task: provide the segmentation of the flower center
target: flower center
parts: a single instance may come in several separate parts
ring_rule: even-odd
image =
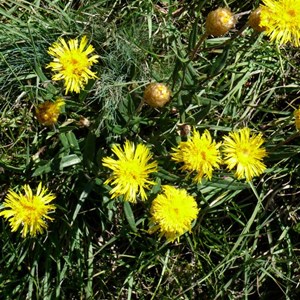
[[[288,14],[292,17],[296,17],[296,14],[295,10],[292,9],[288,11]]]
[[[78,64],[78,60],[74,59],[76,58],[71,58],[70,64],[71,63],[73,65],[77,65]]]
[[[136,182],[141,180],[143,174],[142,174],[140,169],[141,169],[140,165],[137,162],[133,161],[125,161],[121,168],[122,170],[122,175],[126,181],[133,183],[137,183]]]
[[[206,160],[206,153],[203,151],[202,150],[200,154],[203,160]]]
[[[243,164],[247,164],[249,162],[250,150],[251,149],[245,148],[241,148],[237,150],[237,153],[238,161]]]
[[[38,217],[40,212],[38,208],[32,203],[27,203],[22,205],[23,215],[23,221],[29,224],[33,224],[33,222],[35,222]]]
[[[72,57],[69,62],[71,66],[72,67],[69,69],[73,70],[71,72],[75,75],[81,76],[80,75],[82,71],[82,66],[80,64],[79,60],[73,57]]]
[[[31,205],[25,205],[24,203],[23,207],[25,211],[31,212],[35,211],[35,207]]]

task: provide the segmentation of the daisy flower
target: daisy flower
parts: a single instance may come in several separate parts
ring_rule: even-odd
[[[229,170],[236,168],[235,174],[238,179],[243,179],[244,177],[247,181],[251,181],[253,177],[258,176],[264,172],[266,168],[265,164],[262,162],[263,158],[267,156],[265,148],[260,146],[265,142],[261,134],[255,135],[250,133],[250,128],[244,128],[239,130],[229,133],[229,135],[224,137],[223,148],[223,152],[225,155],[224,163],[226,164]]]
[[[266,28],[265,30],[266,34],[270,37],[271,41],[275,41],[281,44],[285,44],[289,42],[296,47],[300,46],[300,0],[263,0],[264,5],[261,6],[260,19],[261,19],[260,26]]]
[[[28,235],[33,236],[43,233],[47,226],[46,220],[50,221],[54,220],[48,216],[49,211],[53,211],[57,208],[49,202],[51,202],[56,198],[54,194],[47,192],[47,189],[42,186],[42,183],[40,183],[35,194],[34,195],[29,185],[23,185],[24,194],[18,194],[11,189],[9,190],[4,202],[2,205],[4,210],[0,212],[0,215],[9,221],[12,232],[17,231],[19,227],[22,227],[21,233],[24,238]]]
[[[163,186],[163,193],[159,194],[153,201],[150,211],[151,215],[149,233],[151,234],[157,231],[161,232],[160,233],[160,237],[165,236],[168,242],[173,242],[186,232],[191,230],[191,226],[192,222],[196,219],[199,211],[197,204],[194,198],[188,194],[185,189],[178,189],[172,186],[165,185],[167,186]]]
[[[129,141],[126,141],[123,149],[118,145],[113,145],[112,148],[113,153],[119,158],[117,160],[110,157],[106,157],[102,159],[103,165],[109,168],[113,171],[112,175],[103,183],[107,184],[112,183],[114,186],[110,192],[113,198],[123,195],[126,201],[136,203],[138,195],[143,200],[147,200],[145,189],[149,189],[149,185],[153,185],[156,183],[149,179],[149,174],[157,171],[157,162],[148,162],[152,159],[152,155],[147,147],[142,144],[135,145]]]
[[[49,46],[48,53],[54,57],[53,61],[47,65],[47,68],[51,68],[54,73],[55,73],[51,79],[55,81],[64,80],[64,85],[66,89],[66,95],[69,91],[72,92],[79,93],[84,87],[88,82],[89,79],[96,79],[97,77],[95,73],[89,69],[93,64],[98,62],[99,55],[90,55],[95,51],[92,45],[87,45],[88,41],[86,36],[83,36],[80,42],[76,39],[72,39],[67,42],[62,38],[61,38],[50,47]]]
[[[180,142],[177,148],[171,148],[175,152],[171,153],[171,159],[179,163],[183,163],[182,170],[187,171],[191,174],[192,172],[196,172],[196,175],[194,179],[197,182],[201,182],[203,177],[210,179],[212,178],[212,173],[214,168],[218,168],[221,161],[221,156],[219,150],[218,150],[221,144],[217,144],[212,138],[208,130],[205,130],[202,135],[194,129],[193,136],[189,138],[187,142]]]

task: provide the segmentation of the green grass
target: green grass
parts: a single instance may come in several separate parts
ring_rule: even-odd
[[[273,299],[296,299],[300,296],[299,289],[300,264],[298,259],[300,246],[299,184],[300,180],[299,140],[294,123],[293,112],[299,105],[299,87],[300,83],[299,50],[288,45],[279,47],[269,42],[267,37],[246,29],[241,36],[234,37],[234,31],[222,38],[208,37],[192,62],[187,58],[204,31],[205,16],[219,6],[229,6],[234,13],[246,12],[258,6],[260,1],[172,1],[132,0],[40,1],[8,0],[0,4],[0,199],[4,201],[8,188],[19,190],[26,182],[35,188],[41,180],[56,196],[56,211],[45,235],[23,239],[19,233],[11,233],[9,223],[1,218],[0,299]],[[225,168],[216,171],[211,181],[204,181],[197,185],[170,160],[169,152],[180,140],[178,130],[182,124],[194,125],[201,131],[208,129],[217,140],[235,128],[248,127],[263,134],[268,155],[266,172],[251,183],[236,180]],[[67,95],[65,109],[55,127],[42,127],[35,118],[35,106],[62,94],[61,84],[51,81],[51,71],[45,68],[52,58],[46,53],[48,48],[58,37],[73,38],[86,34],[100,58],[94,69],[100,78],[90,83],[82,93]],[[108,186],[103,184],[110,172],[101,165],[101,157],[111,155],[110,147],[114,143],[123,143],[126,139],[148,144],[160,166],[156,179],[157,185],[148,193],[150,201],[129,205],[120,199],[111,200]],[[167,243],[155,234],[147,234],[150,204],[164,183],[186,188],[195,198],[201,210],[191,233],[183,235],[179,242]],[[172,90],[172,102],[160,110],[145,106],[137,112],[144,88],[151,81],[165,82]],[[247,15],[241,15],[236,31],[247,22]],[[79,126],[82,116],[90,121],[90,127]]]

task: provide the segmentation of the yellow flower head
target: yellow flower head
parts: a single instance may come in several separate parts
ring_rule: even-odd
[[[230,10],[226,8],[219,8],[215,10],[210,12],[207,17],[205,27],[206,25],[206,33],[207,35],[211,35],[215,37],[217,37],[225,35],[228,31],[234,27],[236,23],[236,19]]]
[[[56,81],[60,80],[64,80],[64,85],[66,89],[66,95],[69,91],[72,92],[79,93],[84,87],[87,83],[89,79],[96,79],[97,77],[95,73],[90,70],[90,68],[93,64],[98,62],[99,55],[95,55],[89,56],[95,51],[92,45],[87,45],[88,41],[86,36],[83,36],[79,44],[78,39],[72,39],[67,42],[62,38],[61,38],[50,47],[49,46],[48,53],[55,58],[52,62],[48,64],[47,68],[51,68],[56,74],[53,75],[52,79]]]
[[[143,98],[144,100],[149,106],[154,107],[162,107],[168,102],[169,102],[171,96],[171,92],[167,86],[161,83],[150,83],[146,88],[144,92]]]
[[[151,234],[159,230],[160,232],[160,237],[165,236],[168,242],[172,242],[177,239],[186,232],[191,230],[191,225],[192,221],[196,219],[199,211],[197,204],[194,198],[188,194],[185,189],[178,189],[172,186],[163,186],[163,194],[159,194],[154,200],[150,209],[151,217],[149,233]]]
[[[260,18],[261,12],[261,7],[260,7],[251,12],[251,13],[248,20],[248,25],[256,31],[258,32],[262,32],[266,30],[266,27],[264,27],[260,26],[261,20],[261,16]]]
[[[147,147],[143,144],[139,144],[135,147],[134,143],[126,141],[124,146],[124,150],[118,145],[113,145],[112,150],[118,158],[118,160],[108,157],[102,158],[103,165],[113,170],[111,177],[106,180],[105,184],[113,183],[111,184],[116,186],[109,192],[111,193],[113,198],[123,195],[125,197],[125,201],[136,203],[138,195],[142,200],[146,200],[147,196],[145,192],[145,188],[149,189],[149,185],[154,185],[155,183],[149,179],[149,174],[157,171],[157,162],[148,163],[152,157],[152,155]]]
[[[236,167],[236,172],[235,174],[238,179],[243,179],[244,177],[247,181],[251,181],[253,177],[258,176],[263,173],[266,168],[265,164],[262,161],[263,158],[267,156],[266,149],[260,146],[264,143],[264,141],[261,134],[250,136],[250,128],[245,128],[229,133],[229,135],[224,137],[223,150],[225,157],[224,161],[227,165],[229,170],[231,170]]]
[[[39,105],[36,109],[36,116],[38,121],[42,124],[48,126],[54,125],[57,121],[61,110],[61,108],[65,103],[63,99],[59,98],[54,102],[47,101]]]
[[[300,131],[300,108],[294,111],[295,122],[295,125],[297,130]]]
[[[261,12],[260,17],[261,19],[260,26],[266,27],[266,34],[270,37],[271,41],[275,41],[280,44],[285,44],[289,42],[298,48],[300,45],[300,0],[263,0],[264,5],[261,6]]]
[[[24,185],[24,194],[19,193],[19,195],[10,189],[3,204],[4,210],[0,212],[0,215],[9,220],[12,232],[17,231],[20,226],[23,227],[21,231],[22,237],[26,237],[29,233],[30,236],[35,236],[42,233],[47,227],[46,220],[54,220],[48,216],[49,211],[53,211],[57,208],[55,206],[49,203],[55,199],[55,195],[51,193],[47,193],[47,189],[42,186],[42,182],[38,186],[37,191],[34,196],[29,185]]]
[[[221,161],[221,157],[220,153],[218,149],[221,144],[217,144],[212,138],[208,130],[205,130],[201,136],[194,128],[193,136],[189,138],[187,142],[180,142],[177,148],[171,148],[175,152],[171,154],[172,160],[173,160],[179,163],[183,163],[182,170],[186,170],[190,173],[197,172],[197,174],[194,179],[197,182],[201,182],[203,177],[212,178],[212,173],[214,168],[218,168]]]

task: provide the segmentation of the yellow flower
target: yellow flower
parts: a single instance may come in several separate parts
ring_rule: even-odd
[[[67,42],[62,38],[61,38],[50,47],[49,46],[48,53],[54,57],[53,61],[47,65],[47,68],[51,68],[53,72],[57,73],[51,78],[56,81],[64,80],[64,85],[66,89],[66,95],[69,91],[79,93],[84,87],[87,83],[89,79],[96,79],[97,77],[95,73],[90,70],[91,66],[98,61],[99,56],[95,55],[89,56],[95,51],[92,45],[87,45],[88,42],[86,36],[83,36],[79,44],[78,39],[72,39]]]
[[[185,142],[180,142],[177,148],[171,148],[175,152],[171,154],[172,160],[173,160],[179,163],[183,163],[182,170],[186,170],[190,174],[195,171],[197,174],[194,179],[197,182],[201,182],[202,178],[206,177],[211,180],[213,169],[218,168],[221,161],[220,153],[218,149],[221,144],[217,144],[212,138],[208,130],[205,130],[203,134],[201,135],[194,129],[192,137]]]
[[[142,144],[138,144],[136,148],[133,142],[125,141],[124,150],[118,145],[113,145],[112,150],[118,158],[118,160],[108,157],[102,158],[103,165],[113,170],[113,175],[105,181],[105,185],[111,183],[116,186],[110,191],[112,198],[114,198],[124,194],[125,200],[136,204],[137,196],[140,196],[142,200],[146,200],[147,196],[145,192],[145,188],[149,189],[149,185],[154,185],[155,183],[149,179],[149,174],[157,171],[157,162],[148,163],[152,157],[152,155],[147,147]]]
[[[25,193],[23,194],[19,193],[19,195],[10,189],[3,204],[4,210],[0,212],[0,215],[9,220],[12,232],[17,231],[20,226],[23,227],[21,231],[22,237],[26,237],[27,235],[34,236],[43,232],[47,227],[47,223],[44,221],[48,220],[52,221],[53,219],[48,216],[49,211],[57,209],[53,204],[48,204],[55,199],[55,195],[51,193],[47,193],[47,189],[42,186],[42,182],[38,186],[37,191],[34,196],[29,185],[24,185],[23,188]]]
[[[264,143],[264,141],[261,134],[250,136],[250,128],[245,128],[229,133],[229,135],[224,137],[224,141],[223,146],[224,146],[223,153],[225,154],[225,158],[224,162],[227,164],[229,171],[236,167],[236,172],[235,174],[238,179],[242,179],[244,178],[248,181],[252,180],[253,177],[258,176],[264,172],[266,168],[265,164],[262,161],[263,158],[267,156],[266,149],[260,146]]]
[[[285,44],[289,42],[298,48],[300,45],[300,0],[263,0],[264,5],[261,6],[261,12],[260,16],[261,20],[260,25],[262,27],[266,27],[265,33],[270,37],[271,41],[275,41],[281,44]]]
[[[236,20],[234,16],[230,10],[226,8],[219,8],[215,10],[210,12],[207,17],[205,27],[206,25],[206,34],[209,35],[213,35],[211,36],[217,37],[225,35],[228,31],[234,27],[236,23]]]
[[[159,230],[160,232],[160,237],[165,236],[168,242],[172,242],[176,239],[179,240],[179,237],[188,231],[191,232],[191,225],[192,221],[196,219],[199,211],[197,204],[194,198],[188,194],[185,189],[178,189],[172,186],[167,185],[163,187],[163,194],[160,194],[153,200],[150,212],[152,216],[150,220],[150,226],[149,233],[151,234]]]
[[[146,88],[144,92],[143,98],[146,103],[152,107],[163,107],[170,100],[171,92],[167,86],[161,83],[150,83]]]
[[[47,101],[39,105],[36,109],[36,116],[38,121],[42,124],[48,126],[54,125],[56,123],[60,113],[61,108],[65,103],[63,99],[59,98],[54,102]]]
[[[295,125],[297,130],[300,130],[300,108],[294,111],[295,122]]]

